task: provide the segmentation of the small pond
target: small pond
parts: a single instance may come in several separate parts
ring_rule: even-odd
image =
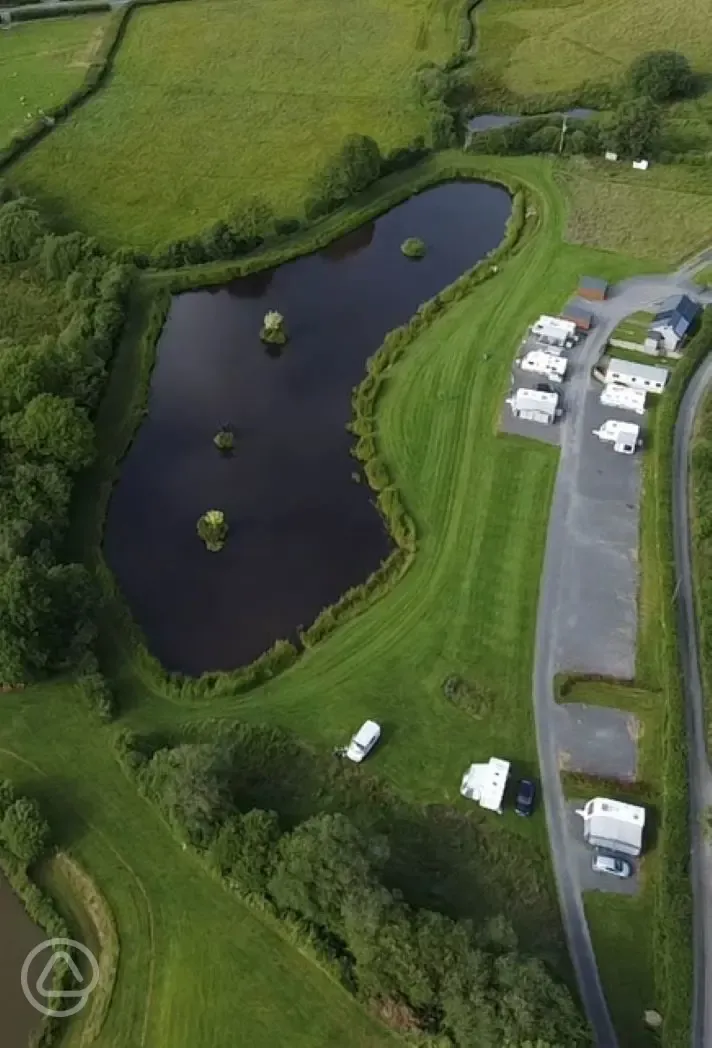
[[[1,1043],[4,1048],[27,1048],[31,1033],[41,1026],[42,1016],[27,1001],[21,988],[21,972],[24,961],[32,949],[45,939],[45,935],[29,918],[23,906],[4,877],[0,873],[0,941],[2,945],[0,952],[0,1021],[2,1032]],[[35,980],[41,972],[41,967],[39,972],[34,972]]]
[[[525,115],[497,114],[484,114],[471,118],[467,124],[468,130],[474,134],[512,125],[529,118]],[[553,117],[561,117],[565,116],[571,119],[585,120],[596,114],[596,110],[585,108],[573,108],[561,113],[543,114]]]
[[[219,288],[176,295],[158,345],[147,415],[125,460],[110,505],[105,540],[108,561],[151,648],[167,668],[191,674],[240,666],[254,659],[278,638],[292,638],[350,586],[361,583],[389,552],[390,542],[367,485],[353,480],[359,464],[348,454],[353,440],[345,427],[351,416],[351,390],[364,376],[365,363],[390,329],[407,321],[419,304],[450,283],[501,241],[512,201],[502,188],[482,183],[451,183],[423,192],[320,252]],[[211,507],[225,511],[231,529],[222,552],[209,554],[195,533],[198,516]],[[283,313],[291,339],[281,354],[266,349],[258,337],[262,319],[269,308]],[[409,235],[423,238],[429,249],[423,261],[403,258],[399,246]],[[223,424],[235,428],[235,450],[223,458],[211,441]]]

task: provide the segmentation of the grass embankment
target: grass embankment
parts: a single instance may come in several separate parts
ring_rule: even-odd
[[[106,901],[86,873],[73,858],[61,851],[42,863],[36,874],[38,882],[55,903],[60,914],[66,921],[71,935],[89,948],[99,963],[99,977],[87,1006],[74,1022],[82,1027],[77,1043],[82,1046],[94,1043],[105,1021],[111,1002],[116,976],[120,948],[114,919]],[[87,983],[91,980],[93,974],[82,954],[76,957]]]
[[[479,105],[495,106],[556,92],[574,92],[586,82],[616,84],[634,57],[648,51],[672,48],[683,51],[698,74],[712,73],[712,45],[708,31],[709,10],[704,0],[695,0],[685,8],[686,18],[681,20],[675,0],[650,0],[641,19],[639,6],[630,0],[575,0],[563,3],[559,0],[489,0],[476,11],[478,46],[476,81]]]
[[[660,262],[666,270],[712,242],[712,182],[706,169],[682,165],[655,165],[645,172],[632,170],[631,166],[577,158],[559,166],[561,185],[570,200],[570,211],[566,234],[567,239],[575,243],[586,243],[608,250],[631,254],[638,258]]]
[[[60,103],[81,84],[96,51],[102,43],[109,16],[95,14],[87,16],[20,24],[2,32],[0,58],[0,150],[16,134],[37,118],[41,110],[47,111]]]
[[[228,0],[197,0],[189,4],[162,5],[133,11],[108,81],[70,122],[58,128],[18,163],[11,176],[20,186],[54,210],[69,225],[97,234],[107,243],[147,248],[199,232],[249,198],[259,194],[282,216],[301,211],[307,182],[352,132],[371,134],[383,150],[406,145],[418,135],[429,136],[429,118],[413,90],[412,74],[423,61],[443,61],[455,51],[460,5],[416,0],[388,4],[378,0],[350,8],[336,7],[325,0],[276,0],[268,5]]]
[[[708,752],[712,752],[712,643],[712,395],[708,393],[705,397],[698,415],[693,440],[690,464],[690,499],[693,559],[699,647],[705,704],[705,723]]]
[[[650,324],[654,318],[654,314],[646,311],[639,311],[625,318],[613,331],[611,338],[642,344],[647,334]]]

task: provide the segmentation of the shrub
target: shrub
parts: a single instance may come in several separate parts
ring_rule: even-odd
[[[427,254],[427,248],[425,243],[422,239],[415,237],[408,237],[401,245],[401,251],[404,256],[411,259],[422,259]]]
[[[0,836],[7,847],[17,858],[27,865],[37,860],[47,848],[50,836],[49,826],[42,816],[37,802],[25,797],[21,797],[12,803],[6,810],[0,825]]]
[[[213,439],[213,442],[218,449],[223,452],[227,452],[232,450],[234,446],[234,435],[231,429],[224,427],[216,433]]]
[[[278,345],[284,345],[288,338],[285,326],[284,317],[278,311],[270,310],[265,314],[262,327],[260,333],[260,338],[264,343]]]
[[[675,98],[683,97],[689,94],[693,85],[693,76],[689,61],[684,55],[673,50],[662,50],[641,55],[630,65],[627,76],[627,83],[634,94],[648,97],[656,102],[665,102]]]
[[[110,686],[105,677],[98,671],[83,673],[77,680],[77,685],[83,698],[87,703],[90,709],[97,713],[100,719],[106,722],[111,721],[115,715],[115,699]]]
[[[228,532],[228,525],[223,512],[218,510],[208,510],[199,519],[197,525],[197,533],[204,542],[208,550],[212,552],[220,551],[224,547]]]
[[[24,261],[30,257],[35,246],[45,233],[44,227],[38,211],[28,205],[26,201],[19,199],[4,204],[0,209],[0,262],[9,263]]]

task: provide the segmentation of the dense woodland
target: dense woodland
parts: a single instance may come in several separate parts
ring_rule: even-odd
[[[522,949],[510,922],[503,915],[482,921],[452,918],[429,909],[408,904],[399,889],[386,885],[391,843],[388,833],[366,832],[339,811],[325,811],[295,823],[272,810],[246,809],[246,793],[251,792],[243,767],[246,734],[255,747],[260,733],[243,727],[233,739],[229,733],[212,742],[180,744],[147,751],[143,743],[128,735],[121,739],[121,753],[135,771],[142,789],[161,807],[179,837],[197,849],[230,887],[262,905],[290,924],[351,991],[383,1021],[401,1031],[434,1038],[433,1044],[483,1048],[581,1048],[588,1043],[587,1030],[568,988],[555,978],[545,964]]]
[[[13,327],[12,316],[5,310],[0,345],[0,684],[9,687],[28,683],[49,672],[76,666],[94,641],[97,594],[83,565],[62,561],[74,476],[93,461],[95,451],[93,416],[101,394],[114,344],[123,322],[123,308],[132,269],[105,256],[95,241],[78,233],[61,236],[50,232],[30,200],[0,193],[0,262],[8,287],[13,279],[27,279],[44,288],[50,301],[57,302],[60,322],[57,332],[27,339]]]

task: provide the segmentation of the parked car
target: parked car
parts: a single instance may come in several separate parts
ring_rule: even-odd
[[[535,783],[531,780],[527,779],[523,779],[518,782],[515,804],[515,812],[521,816],[530,816],[534,809],[536,790]]]
[[[627,878],[632,876],[633,870],[632,866],[628,861],[614,856],[603,854],[598,854],[593,858],[592,865],[592,869],[596,872],[608,874],[621,878]]]
[[[367,720],[352,738],[346,751],[346,756],[353,762],[360,763],[373,749],[380,738],[381,730],[379,725],[375,721]]]

